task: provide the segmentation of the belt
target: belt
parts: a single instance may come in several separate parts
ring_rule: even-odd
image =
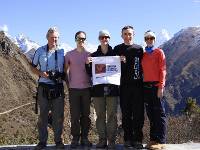
[[[143,85],[145,88],[150,88],[159,86],[158,85],[159,81],[153,81],[149,82],[144,82]]]

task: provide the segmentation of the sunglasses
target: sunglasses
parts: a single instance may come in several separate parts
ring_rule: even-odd
[[[76,37],[76,41],[81,41],[83,42],[87,39],[85,38],[84,38]]]
[[[101,40],[111,38],[108,36],[100,36],[99,39]]]
[[[151,40],[154,40],[156,38],[152,37],[147,37],[146,36],[145,41]]]

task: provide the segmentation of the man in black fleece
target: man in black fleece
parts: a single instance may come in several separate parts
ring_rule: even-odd
[[[142,130],[144,122],[144,110],[142,86],[142,72],[141,61],[143,54],[143,48],[140,46],[133,43],[134,30],[132,26],[126,26],[122,28],[122,37],[124,41],[125,42],[114,47],[114,51],[116,55],[121,56],[122,63],[121,66],[121,73],[120,96],[120,105],[122,113],[122,126],[124,130],[124,146],[127,147],[142,148],[143,146],[142,144],[143,134]]]
[[[99,84],[97,85],[93,85],[91,95],[93,97],[93,101],[95,109],[97,116],[96,124],[97,132],[99,137],[99,141],[96,146],[96,148],[106,148],[106,145],[108,149],[115,149],[116,132],[117,128],[117,102],[119,94],[119,90],[117,85],[109,84]],[[99,40],[101,44],[98,47],[97,51],[91,54],[91,55],[92,56],[87,59],[90,59],[86,63],[86,70],[92,77],[92,70],[91,57],[95,57],[108,56],[115,56],[111,46],[109,44],[110,35],[108,31],[107,30],[103,30],[99,32]],[[108,145],[107,144],[107,140],[108,141]]]

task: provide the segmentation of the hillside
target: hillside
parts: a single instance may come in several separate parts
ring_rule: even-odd
[[[183,107],[187,98],[190,97],[196,98],[197,101],[200,105],[200,68],[199,70],[200,62],[200,58],[199,60],[200,52],[200,27],[188,27],[190,28],[183,29],[174,35],[174,37],[162,45],[161,47],[165,52],[167,60],[167,73],[166,94],[166,98],[169,103],[169,107],[171,108],[171,112],[176,114],[180,112],[180,111]]]
[[[33,96],[36,90],[36,76],[33,76],[29,69],[29,65],[24,56],[20,52],[19,48],[14,44],[5,36],[3,32],[0,32],[0,89],[1,87],[0,94],[0,113],[4,112],[25,104],[29,103],[34,102]],[[27,133],[29,135],[32,131],[27,128],[28,127],[34,128],[32,125],[34,121],[36,116],[33,109],[35,104],[30,104],[17,110],[7,114],[0,115],[0,141],[6,140],[7,137],[13,138],[19,134]]]
[[[31,99],[32,101],[33,91],[35,91],[36,83],[36,76],[35,76],[31,73],[29,68],[28,63],[24,57],[20,52],[17,46],[15,45],[7,38],[1,33],[0,36],[1,47],[0,48],[0,72],[1,70],[0,79],[1,91],[0,95],[1,103],[0,105],[2,110],[0,111],[4,111],[7,110],[9,106],[8,101],[12,101],[13,107],[25,103],[30,102]]]
[[[18,48],[18,46],[14,44],[14,42],[9,39],[3,32],[0,32],[0,88],[1,86],[0,93],[0,145],[4,144],[9,145],[24,143],[29,144],[34,144],[38,142],[37,139],[38,132],[37,131],[37,122],[38,116],[35,112],[35,101],[34,97],[36,93],[37,81],[38,77],[33,74],[30,69],[29,64],[25,55],[27,54],[22,54],[22,50]],[[66,90],[65,111],[64,131],[63,138],[65,143],[69,143],[70,139],[70,135],[69,106],[67,99],[67,92]],[[49,140],[50,144],[53,140],[53,133],[50,129]]]

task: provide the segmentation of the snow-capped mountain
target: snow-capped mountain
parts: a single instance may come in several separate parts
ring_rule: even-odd
[[[195,26],[197,27],[191,27],[185,28],[181,30],[175,34],[174,33],[174,37],[178,38],[179,37],[183,34],[184,34],[184,37],[188,37],[191,33],[191,31],[194,35],[192,37],[192,42],[190,46],[197,46],[199,45],[200,37],[200,33],[199,35],[200,31],[200,26]],[[185,41],[186,43],[189,39],[190,41],[190,39],[185,38],[181,40],[184,42]],[[171,41],[174,42],[176,41]],[[197,38],[194,38],[195,37]]]
[[[33,41],[28,37],[23,34],[20,34],[15,37],[10,36],[6,31],[6,35],[21,49],[22,53],[23,53],[30,59],[32,59],[36,49],[41,46],[37,43],[38,42]],[[171,38],[169,33],[166,29],[162,29],[162,31],[161,32],[157,34],[156,46],[160,46],[161,45],[167,41]],[[98,45],[93,44],[89,43],[86,44],[86,49],[91,53],[97,50]],[[64,49],[65,53],[73,49],[69,44],[65,43],[62,43],[58,46]],[[145,43],[140,44],[144,46],[145,46]]]
[[[167,41],[171,39],[170,33],[165,29],[162,29],[161,32],[160,31],[157,35],[156,44],[156,46],[159,46],[163,44]]]
[[[30,59],[32,59],[36,49],[40,46],[40,45],[35,42],[31,40],[26,36],[24,34],[20,34],[16,37],[15,37],[13,42],[21,49],[22,53],[23,53]]]
[[[32,59],[36,49],[41,46],[35,42],[31,40],[23,34],[19,34],[17,37],[13,38],[11,38],[14,43],[21,49],[22,53],[23,53],[30,59]],[[61,43],[63,44],[59,44],[59,47],[64,49],[65,53],[68,51],[72,50],[72,47],[66,43]]]
[[[40,45],[35,42],[31,40],[23,34],[20,34],[15,38],[17,43],[15,43],[20,49],[21,47],[22,52],[25,53],[32,49],[37,49],[39,46]]]

